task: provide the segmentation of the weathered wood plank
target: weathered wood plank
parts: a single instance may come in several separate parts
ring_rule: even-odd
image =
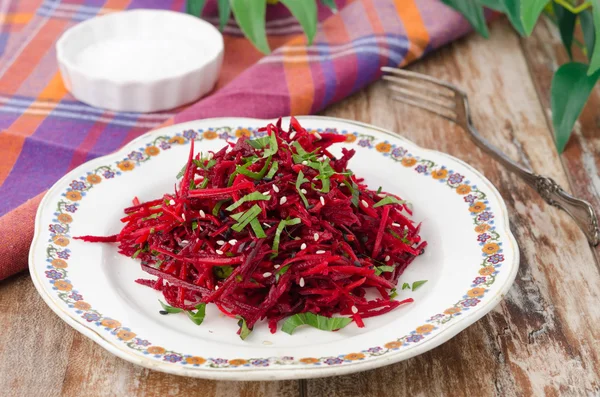
[[[573,135],[561,157],[563,163],[571,184],[573,193],[577,196],[589,201],[597,211],[600,211],[600,119],[598,110],[600,106],[600,86],[597,86],[591,95],[588,102],[575,126]],[[550,92],[552,77],[555,70],[562,64],[569,61],[568,56],[561,42],[559,33],[549,20],[544,19],[536,28],[530,38],[521,40],[522,45],[540,101],[544,109],[549,125],[551,125]],[[575,49],[575,60],[585,62],[585,56]],[[595,250],[597,257],[600,257],[600,245]]]
[[[329,115],[359,120],[400,132],[422,146],[444,151],[464,160],[483,172],[498,188],[509,208],[512,227],[519,242],[522,256],[521,267],[514,286],[503,303],[486,317],[447,343],[417,358],[355,376],[306,381],[308,396],[357,394],[368,396],[425,395],[594,395],[600,392],[600,376],[597,372],[600,362],[600,332],[592,324],[600,322],[600,311],[595,303],[600,296],[600,277],[593,253],[580,230],[566,214],[549,206],[530,188],[475,147],[460,129],[423,111],[400,104],[392,106],[382,84],[378,83],[324,113]],[[552,142],[543,108],[539,101],[518,39],[506,23],[501,21],[493,25],[489,42],[473,35],[433,54],[413,67],[417,71],[429,74],[462,86],[468,93],[475,114],[474,121],[484,135],[513,158],[555,179],[568,190],[568,180]]]
[[[46,396],[78,397],[85,396],[177,396],[181,395],[224,396],[297,396],[299,388],[298,381],[266,382],[222,382],[182,377],[148,370],[134,365],[114,356],[87,338],[75,331],[51,311],[37,293],[28,275],[25,273],[0,282],[0,395],[26,397],[39,395]]]

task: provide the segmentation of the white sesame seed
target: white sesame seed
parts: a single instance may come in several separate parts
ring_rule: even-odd
[[[280,191],[278,187],[276,186],[278,185],[273,185],[273,190],[277,193]]]
[[[183,220],[185,221],[186,219],[185,213],[181,213],[183,214],[181,215]]]
[[[263,226],[267,227],[265,228],[269,228],[272,226],[266,223],[263,223]]]
[[[290,140],[293,140],[296,135],[296,131],[295,131],[291,133],[289,137]]]
[[[267,191],[262,193],[265,197],[270,198],[270,193],[271,192]]]
[[[352,306],[351,309],[352,313],[356,314],[357,312],[358,314],[358,310],[356,306]]]
[[[319,234],[317,233],[315,233],[314,236],[313,235],[315,241],[318,241],[319,237]]]
[[[303,277],[301,277],[299,281],[299,285],[300,287],[304,287],[305,285],[305,281]]]
[[[219,287],[217,284],[215,287],[215,290],[218,290],[219,288]]]
[[[207,158],[209,161],[213,159],[214,155],[214,153],[210,152],[209,151]]]
[[[187,240],[182,240],[181,243],[183,245],[185,245],[189,243],[189,241]]]
[[[308,163],[305,159],[303,162],[302,160],[302,165],[307,165]]]
[[[266,278],[270,277],[272,274],[271,272],[265,272],[264,274],[263,272],[263,277]]]
[[[234,245],[238,242],[237,241],[236,239],[231,239],[229,242],[229,244],[233,246]]]
[[[316,254],[323,254],[327,252],[323,250],[318,250],[317,252],[316,250]]]
[[[202,210],[200,210],[199,213],[200,217],[205,218],[206,216],[204,211]]]
[[[280,205],[282,205],[286,203],[287,202],[287,198],[288,197],[284,196],[282,197],[281,197],[280,201]]]
[[[322,197],[321,195],[320,199],[321,205],[323,205],[324,207],[325,203],[324,197]]]
[[[317,132],[315,132],[314,135],[316,138],[320,140],[321,139],[322,139],[321,135]]]
[[[306,249],[307,247],[308,246],[304,243],[303,243],[300,248],[302,250]]]
[[[172,206],[175,205],[175,201],[172,199],[170,199],[169,204],[170,205]]]
[[[383,198],[387,197],[387,195],[382,193],[380,193],[376,195],[379,196],[377,197]]]
[[[385,257],[384,261],[386,262],[390,260],[390,256],[389,255]]]
[[[216,253],[220,255],[223,255],[223,251],[220,250],[216,250]]]
[[[280,265],[274,265],[275,270],[276,269],[279,269],[280,267]]]
[[[199,177],[198,175],[198,179],[201,181],[204,180],[204,176],[200,175]]]
[[[217,243],[217,244],[221,246],[225,244],[226,243],[222,240],[218,240]]]
[[[307,193],[306,189],[301,189],[301,193],[306,194],[307,194]]]
[[[402,226],[399,224],[394,222],[393,224],[392,222],[392,226],[398,227]]]
[[[361,202],[363,206],[368,208],[369,206],[367,202],[363,199],[362,201],[361,199]]]

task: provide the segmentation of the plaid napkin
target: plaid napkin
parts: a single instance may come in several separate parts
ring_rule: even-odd
[[[262,118],[314,113],[362,88],[379,77],[381,66],[402,66],[468,32],[470,28],[464,19],[437,0],[386,0],[338,1],[341,10],[335,14],[321,6],[319,10],[321,24],[313,45],[307,47],[300,27],[282,6],[269,7],[267,29],[273,53],[263,57],[248,43],[232,20],[225,29],[225,56],[224,65],[215,93],[186,108],[151,114],[121,113],[101,110],[79,103],[66,91],[57,68],[54,43],[65,30],[83,20],[113,11],[136,8],[157,8],[183,10],[185,0],[7,0],[0,13],[0,73],[0,234],[5,248],[0,252],[0,280],[27,267],[27,253],[32,238],[35,211],[44,191],[69,170],[90,159],[113,152],[132,139],[159,125],[220,116],[248,116]],[[215,1],[205,8],[204,16],[209,22],[217,24]]]

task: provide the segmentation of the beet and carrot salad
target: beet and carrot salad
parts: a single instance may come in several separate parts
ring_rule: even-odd
[[[363,319],[387,313],[413,299],[395,300],[397,279],[427,244],[419,235],[419,226],[412,221],[410,207],[396,195],[368,189],[365,183],[347,167],[356,151],[343,148],[342,155],[336,158],[327,148],[346,139],[343,135],[327,133],[309,133],[292,117],[288,132],[281,127],[281,121],[262,128],[266,136],[256,139],[240,138],[236,143],[230,142],[219,151],[195,154],[192,140],[188,161],[177,177],[181,180],[173,193],[141,204],[136,198],[121,220],[125,224],[119,234],[106,237],[87,236],[77,237],[85,241],[118,243],[119,253],[141,261],[142,270],[157,278],[135,280],[163,293],[162,314],[184,312],[197,324],[201,324],[205,315],[205,305],[212,303],[224,314],[239,321],[239,335],[244,339],[259,321],[266,320],[271,331],[276,332],[279,320],[284,320],[282,331],[290,333],[299,325],[306,324],[325,330],[337,330],[354,321],[359,328],[364,326]]]

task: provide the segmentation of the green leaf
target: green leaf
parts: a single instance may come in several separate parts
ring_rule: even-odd
[[[373,204],[373,208],[376,208],[384,205],[395,204],[403,204],[407,202],[403,200],[400,200],[392,196],[387,196],[381,200],[374,205]]]
[[[300,171],[297,176],[297,179],[295,185],[296,189],[302,200],[306,208],[310,205],[309,204],[304,193],[301,190],[301,185],[304,183],[309,182],[309,180],[305,178],[303,173],[304,172]]]
[[[187,163],[186,163],[179,172],[176,177],[178,179],[182,178],[185,172],[187,167]]]
[[[231,227],[235,231],[239,232],[262,212],[262,209],[255,203],[251,208],[244,212],[240,213],[233,214],[230,216],[238,222]]]
[[[186,3],[186,13],[187,13],[194,16],[200,17],[203,9],[206,2],[206,0],[187,0]]]
[[[389,299],[391,300],[398,296],[398,294],[396,290],[396,288],[394,288],[390,290],[390,292]]]
[[[528,3],[532,1],[539,1],[537,0],[479,0],[479,3],[487,7],[497,11],[505,13],[513,26],[522,36],[526,35],[523,25],[521,17],[521,1]]]
[[[214,266],[213,269],[213,273],[217,278],[221,279],[225,279],[231,275],[233,271],[234,270],[232,266]]]
[[[385,266],[381,266],[375,267],[375,274],[378,275],[379,275],[384,272],[391,272],[395,269],[394,268],[393,266],[383,265]]]
[[[307,37],[309,46],[312,43],[317,29],[317,7],[316,0],[280,0],[289,10],[292,14],[299,22],[303,29]]]
[[[280,237],[283,231],[286,226],[291,226],[299,224],[301,222],[300,218],[291,218],[293,219],[281,220],[277,227],[274,239],[273,241],[272,250],[273,251],[275,256],[277,255],[279,247],[280,239]]]
[[[240,339],[245,340],[252,331],[252,329],[248,328],[247,325],[246,321],[243,317],[239,316],[236,317],[240,320],[238,321],[238,325],[240,328]]]
[[[272,163],[270,168],[268,172],[265,176],[265,178],[270,179],[272,179],[278,170],[279,165],[280,164],[276,161]]]
[[[269,147],[265,149],[263,153],[263,157],[269,157],[275,155],[278,151],[278,145],[276,137],[274,131],[269,137]]]
[[[280,276],[281,276],[287,272],[290,266],[291,265],[288,265],[284,266],[277,271],[275,275],[276,281],[277,283],[279,280]]]
[[[402,288],[403,289],[401,290],[410,289],[410,284],[406,283],[403,283]]]
[[[235,19],[243,32],[259,51],[265,54],[269,53],[270,49],[267,40],[265,26],[266,4],[266,0],[231,0],[231,6]]]
[[[229,0],[218,0],[219,22],[219,30],[222,32],[229,19],[231,11],[230,3]]]
[[[308,325],[321,330],[328,331],[334,331],[342,328],[349,324],[352,320],[351,318],[343,317],[334,317],[330,318],[323,316],[307,312],[308,313],[299,313],[287,318],[282,327],[282,331],[291,335],[298,326],[304,325]]]
[[[586,55],[589,61],[592,56],[594,51],[595,41],[595,35],[593,17],[591,11],[588,9],[583,11],[579,15],[582,30],[586,48]]]
[[[563,64],[554,75],[551,86],[551,104],[553,123],[555,134],[555,143],[559,153],[562,153],[571,134],[572,129],[600,75],[600,70],[590,76],[586,74],[587,65],[575,62]]]
[[[553,3],[553,7],[557,20],[559,30],[563,44],[570,58],[572,59],[572,49],[571,49],[573,40],[574,32],[577,16],[578,15],[574,14],[557,3]]]
[[[183,311],[184,310],[180,308],[176,308],[168,305],[159,300],[159,302],[165,312],[172,314],[175,313],[179,313]]]
[[[216,203],[212,210],[212,215],[216,217],[217,215],[218,217],[221,208],[223,204],[229,200],[230,199],[223,199],[225,200],[221,200]]]
[[[429,280],[418,280],[420,281],[413,282],[412,287],[411,286],[412,291],[414,291],[416,290],[426,283]]]
[[[246,195],[242,197],[234,203],[226,208],[227,211],[232,211],[236,209],[242,205],[243,204],[250,201],[263,201],[270,200],[271,196],[269,195],[265,195],[262,193],[257,191]]]
[[[322,3],[333,11],[337,11],[337,6],[334,0],[321,0]]]
[[[251,220],[250,225],[255,234],[257,238],[265,238],[267,237],[260,223],[257,218],[255,218]]]
[[[539,17],[546,6],[551,0],[521,0],[521,17],[523,25],[526,35],[530,35],[532,32]],[[555,7],[558,3],[554,3]]]
[[[192,322],[193,322],[197,325],[201,325],[205,317],[205,311],[206,303],[201,303],[195,306],[197,310],[196,312],[190,311],[186,311],[186,313]]]
[[[484,37],[488,39],[489,34],[482,6],[475,0],[442,0],[443,3],[453,8],[462,14],[466,18],[476,31]]]
[[[593,52],[587,56],[590,58],[590,64],[586,75],[590,76],[596,72],[600,67],[600,40],[596,39],[594,45]],[[595,33],[596,38],[600,37],[600,0],[592,0],[592,6],[593,4],[592,13],[593,21]]]

